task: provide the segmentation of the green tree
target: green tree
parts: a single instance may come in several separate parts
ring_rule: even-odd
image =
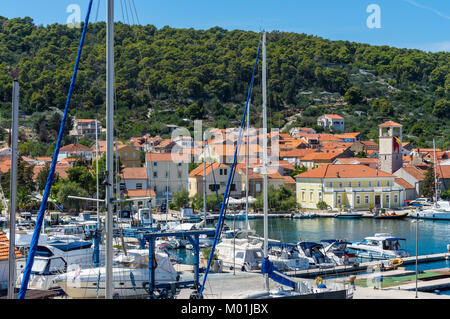
[[[440,99],[435,103],[433,111],[433,114],[438,117],[449,118],[450,118],[450,101],[449,101],[445,99]]]
[[[45,188],[46,183],[48,178],[48,175],[50,171],[50,164],[46,164],[39,172],[36,178],[36,187],[38,191],[43,192]],[[58,173],[55,172],[54,176],[54,180],[53,185],[59,182],[60,178]]]
[[[356,87],[350,87],[346,92],[344,98],[349,104],[354,105],[362,103],[364,101],[362,91],[360,88]]]
[[[74,182],[64,182],[59,188],[57,195],[57,201],[62,204],[65,209],[74,210],[78,213],[83,204],[80,200],[74,199],[69,198],[69,196],[85,197],[89,195],[87,191],[78,184]]]
[[[420,192],[423,197],[432,198],[434,197],[435,189],[435,188],[434,165],[432,163],[428,168],[425,174],[420,190]]]
[[[183,190],[173,195],[173,202],[175,206],[175,209],[181,209],[187,207],[189,204],[189,194],[187,190]]]

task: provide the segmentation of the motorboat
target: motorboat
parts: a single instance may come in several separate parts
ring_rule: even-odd
[[[407,212],[394,212],[396,211],[387,212],[385,211],[374,215],[373,217],[376,219],[401,219],[405,218],[410,214]]]
[[[90,241],[64,241],[59,240],[55,241],[51,241],[46,245],[37,245],[36,255],[31,272],[28,285],[28,289],[47,290],[59,290],[59,286],[55,283],[55,278],[59,275],[67,272],[74,271],[78,268],[87,267],[92,267],[94,250]],[[23,271],[18,276],[15,286],[20,287],[23,276]]]
[[[260,269],[263,258],[263,253],[262,246],[260,241],[243,238],[230,239],[226,238],[221,243],[217,244],[216,249],[217,256],[219,260],[222,260],[224,267],[229,267],[229,269],[236,269],[244,271],[256,270]]]
[[[327,256],[323,249],[323,245],[318,243],[312,242],[303,242],[303,241],[296,244],[298,250],[301,257],[302,256],[308,258],[309,262],[310,268],[330,268],[335,266],[334,262]]]
[[[269,259],[275,267],[282,271],[304,270],[309,269],[309,259],[300,255],[295,244],[269,244]]]
[[[357,263],[356,254],[348,251],[347,246],[352,243],[346,241],[340,240],[332,239],[330,240],[322,240],[321,242],[324,248],[323,249],[327,257],[329,257],[337,266],[346,265],[352,265]]]
[[[122,253],[114,258],[113,273],[112,272],[113,296],[117,298],[124,297],[135,297],[149,294],[149,254],[148,250],[129,250],[126,255]],[[104,266],[97,268],[93,268],[83,269],[57,276],[54,280],[60,288],[71,298],[77,299],[82,298],[92,299],[105,297],[105,290],[106,270]],[[158,252],[154,254],[156,259],[155,278],[156,285],[161,284],[169,284],[174,283],[180,280],[180,276],[175,269],[167,255]]]
[[[361,213],[355,212],[350,209],[344,212],[337,213],[333,216],[336,218],[345,218],[354,219],[361,218],[363,215],[363,213]]]
[[[317,214],[311,213],[299,212],[301,213],[292,213],[291,215],[293,219],[307,219],[314,218],[318,216]]]
[[[74,224],[63,225],[57,226],[49,229],[49,236],[64,235],[76,236],[80,238],[80,240],[86,239],[85,232],[83,225],[82,225],[78,223],[72,223]]]
[[[371,237],[367,237],[361,242],[356,242],[347,246],[356,252],[357,257],[361,258],[370,259],[381,259],[379,260],[390,259],[408,257],[409,253],[405,249],[401,248],[402,246],[401,242],[405,242],[407,239],[395,237],[390,234],[386,233],[378,233]]]
[[[411,217],[420,219],[441,220],[450,220],[450,210],[445,207],[438,207],[436,204],[435,207],[431,207],[426,209],[420,209],[412,210],[410,214]]]
[[[139,221],[141,224],[141,225],[145,226],[154,224],[155,221],[153,220],[150,208],[140,208],[135,216],[135,219]]]

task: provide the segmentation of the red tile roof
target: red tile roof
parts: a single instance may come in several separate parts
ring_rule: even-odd
[[[92,149],[88,147],[81,144],[70,144],[65,146],[60,149],[61,152],[79,152],[79,151],[83,152],[87,152],[92,151]]]
[[[407,166],[403,166],[403,170],[414,178],[419,181],[423,181],[425,177],[424,176],[424,172],[416,167],[412,165],[405,165]]]
[[[146,160],[149,162],[177,162],[181,161],[186,162],[184,161],[189,161],[191,155],[182,153],[179,154],[177,153],[146,153]]]
[[[388,121],[384,123],[379,125],[379,127],[402,127],[404,126],[400,124],[393,121]]]
[[[8,260],[9,258],[9,241],[6,235],[1,231],[0,232],[0,261]],[[16,258],[20,258],[24,257],[19,251],[16,247],[15,252],[15,256]]]
[[[133,198],[137,197],[141,198],[148,197],[156,197],[156,194],[154,190],[152,189],[143,189],[141,190],[128,190],[124,191],[124,195],[127,197]]]
[[[334,160],[338,156],[342,154],[342,152],[336,152],[338,153],[330,152],[316,152],[307,155],[302,158],[302,161],[329,161]]]
[[[374,168],[369,167],[365,165],[356,164],[354,165],[343,164],[339,165],[328,164],[316,169],[308,170],[307,172],[294,176],[297,178],[337,178],[338,176],[341,178],[364,178],[387,177],[394,177],[394,176],[385,172],[377,170]]]
[[[396,183],[405,189],[414,189],[414,186],[411,185],[403,179],[401,178],[396,178],[395,181]]]
[[[127,167],[125,168],[124,168],[121,175],[122,179],[127,180],[146,180],[147,178],[147,172],[145,167]]]
[[[317,151],[313,149],[293,149],[295,150],[285,151],[280,151],[280,158],[302,158],[307,155],[313,153]]]
[[[214,163],[212,164],[206,164],[205,166],[206,175],[210,174],[213,171],[211,170],[216,170],[220,168],[224,168],[229,169],[230,167],[229,165],[223,164]],[[203,163],[196,168],[190,172],[189,177],[201,177],[204,175],[204,171]]]
[[[339,119],[341,120],[345,119],[343,117],[336,114],[326,114],[322,115],[332,119]]]

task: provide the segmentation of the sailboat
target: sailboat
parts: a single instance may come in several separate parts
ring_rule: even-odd
[[[435,188],[435,200],[433,206],[423,210],[417,209],[416,211],[412,211],[410,214],[411,217],[420,219],[441,220],[450,220],[450,206],[448,202],[443,201],[439,201],[438,187],[437,170],[437,162],[435,142],[433,138],[434,158],[434,166]]]

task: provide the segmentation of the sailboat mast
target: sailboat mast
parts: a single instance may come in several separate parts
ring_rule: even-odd
[[[96,190],[97,204],[96,202],[97,214],[97,230],[101,229],[100,228],[100,224],[99,207],[99,161],[99,157],[98,138],[98,121],[96,118],[95,126],[96,134],[95,132],[96,140]]]
[[[13,83],[13,93],[12,114],[11,137],[11,148],[12,152],[11,159],[10,192],[10,199],[9,206],[10,210],[9,229],[9,244],[8,279],[8,284],[7,295],[8,299],[13,299],[14,295],[16,262],[15,261],[15,237],[17,202],[16,204],[17,194],[17,184],[18,162],[18,130],[19,96],[19,82],[15,79]]]
[[[249,133],[250,121],[249,111],[250,111],[251,100],[249,99],[248,107],[247,112],[247,126],[246,133],[247,137],[246,150],[246,226],[248,231],[250,228],[249,225],[248,213],[249,215],[249,204],[248,200],[249,196],[249,149],[250,137]],[[248,232],[247,233],[246,232],[248,238]]]
[[[107,207],[106,224],[106,276],[105,285],[106,289],[105,296],[106,299],[112,299],[113,295],[113,279],[112,274],[113,252],[113,182],[114,169],[113,164],[113,143],[114,121],[113,115],[114,111],[114,0],[107,0],[107,38],[106,42],[107,50],[106,63],[107,72],[106,107],[107,136],[106,163],[107,178],[106,193],[106,203]]]
[[[436,152],[435,139],[433,139],[434,158],[434,167],[435,185],[435,203],[437,206],[438,198],[438,187],[437,170],[437,163]]]
[[[204,153],[203,160],[203,201],[204,219],[204,227],[206,227],[206,213],[207,207],[206,188],[206,156],[205,139],[205,135],[203,135],[203,155]]]
[[[262,48],[263,52],[262,83],[263,107],[263,179],[264,213],[264,257],[268,259],[268,180],[267,157],[267,86],[266,53],[266,33],[267,32],[263,31],[263,44]],[[265,274],[265,286],[266,290],[269,290],[269,281],[268,274]]]

